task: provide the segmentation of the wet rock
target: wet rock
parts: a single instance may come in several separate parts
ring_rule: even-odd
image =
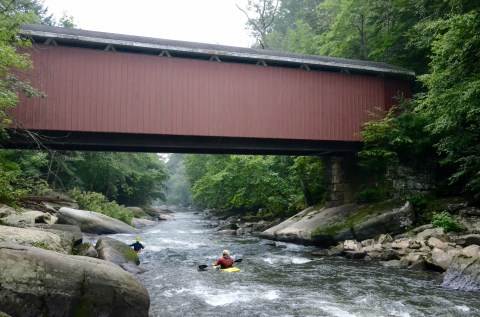
[[[236,230],[222,230],[220,231],[216,231],[220,234],[227,235],[236,235]]]
[[[346,251],[345,250],[344,255],[347,259],[361,259],[365,258],[366,254],[365,252],[359,251]]]
[[[0,244],[0,306],[4,312],[13,316],[114,316],[123,317],[132,316],[147,317],[150,303],[148,292],[134,276],[109,262],[87,257],[73,256],[35,248],[10,244]]]
[[[167,214],[159,214],[158,216],[158,220],[163,221],[174,221],[175,219],[175,217],[171,215]]]
[[[124,243],[115,239],[108,237],[100,237],[97,242],[95,248],[98,253],[98,258],[104,260],[111,262],[125,269],[129,272],[134,273],[138,273],[137,268],[140,262],[138,255],[131,247]],[[135,269],[131,269],[133,268],[132,263],[135,267]]]
[[[315,250],[311,252],[311,255],[314,257],[322,257],[329,256],[330,254],[328,250],[326,249],[318,249],[320,250]]]
[[[401,262],[398,260],[389,260],[391,261],[386,261],[382,262],[382,265],[386,267],[390,267],[399,268],[402,266]]]
[[[408,269],[418,271],[423,271],[427,270],[427,264],[425,260],[426,259],[422,259],[416,262],[415,262],[408,266]]]
[[[459,255],[454,257],[452,261],[450,266],[445,273],[443,281],[441,285],[443,287],[451,289],[467,291],[480,291],[480,258],[468,257],[463,255]]]

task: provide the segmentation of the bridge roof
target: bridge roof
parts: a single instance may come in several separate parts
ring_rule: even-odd
[[[313,69],[333,71],[341,71],[357,73],[367,73],[400,77],[411,77],[415,75],[413,71],[384,63],[309,55],[298,54],[276,51],[192,42],[163,39],[93,31],[29,24],[23,24],[19,33],[30,38],[37,43],[50,43],[56,45],[92,48],[105,50],[112,49],[116,51],[159,55],[160,54],[174,57],[199,59],[252,64],[260,63],[262,65]]]

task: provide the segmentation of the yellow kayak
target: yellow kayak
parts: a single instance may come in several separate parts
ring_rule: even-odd
[[[240,270],[239,268],[235,267],[229,267],[231,268],[220,269],[220,271],[227,272],[239,272]]]

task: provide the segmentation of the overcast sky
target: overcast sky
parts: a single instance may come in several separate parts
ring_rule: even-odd
[[[245,28],[246,17],[235,5],[245,8],[247,0],[138,0],[134,1],[128,0],[44,0],[44,4],[58,21],[64,12],[73,17],[77,27],[86,30],[100,31],[160,38],[245,47],[250,47],[254,41],[249,35],[249,31]]]

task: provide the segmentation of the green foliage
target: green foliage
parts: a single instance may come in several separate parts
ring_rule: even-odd
[[[48,188],[46,183],[42,178],[42,174],[39,170],[47,165],[46,154],[34,151],[24,151],[2,150],[0,153],[0,188],[2,189],[0,193],[0,203],[4,203],[10,205],[15,204],[15,200],[28,194],[43,194]]]
[[[114,201],[110,201],[103,195],[99,193],[91,192],[84,192],[77,189],[72,189],[69,193],[77,202],[82,210],[83,209],[97,212],[122,221],[130,225],[133,217],[133,212],[119,205]]]
[[[293,158],[278,156],[206,155],[191,155],[187,157],[186,169],[188,178],[192,186],[193,202],[196,206],[224,210],[242,210],[249,211],[263,209],[265,214],[259,215],[269,217],[268,212],[275,216],[286,216],[302,207],[302,193],[300,185],[290,169],[293,164]]]
[[[53,188],[62,187],[66,189],[77,187],[85,191],[90,191],[102,193],[110,200],[115,200],[121,204],[141,206],[148,204],[156,199],[164,200],[164,183],[168,177],[168,173],[164,164],[156,154],[134,153],[75,152],[67,152],[65,153],[53,153],[50,158],[53,172],[48,176],[48,180]]]
[[[479,143],[480,135],[480,110],[479,106],[480,94],[480,61],[478,53],[480,49],[480,9],[478,4],[476,9],[464,13],[457,6],[453,6],[452,13],[445,17],[426,24],[423,33],[431,36],[432,57],[430,65],[431,69],[430,73],[420,77],[428,91],[419,98],[421,114],[429,121],[426,129],[438,138],[436,146],[443,159],[442,164],[453,169],[453,173],[449,177],[451,184],[464,187],[466,192],[480,199],[480,151]]]
[[[449,231],[460,232],[464,230],[464,229],[448,212],[444,211],[439,213],[434,213],[432,221],[432,225],[436,227],[443,228],[445,232],[451,232]]]
[[[424,212],[427,207],[429,203],[429,200],[427,196],[416,193],[417,194],[412,194],[409,198],[409,200],[411,203],[413,207],[416,214],[418,215]]]
[[[299,183],[302,189],[305,203],[306,206],[311,206],[325,200],[325,193],[326,193],[324,177],[324,165],[321,157],[309,156],[302,156],[298,157],[295,157],[292,167],[289,169],[292,171],[294,179]]]
[[[30,42],[17,36],[19,24],[23,22],[30,22],[34,19],[32,14],[27,12],[15,11],[16,7],[9,2],[5,1],[0,1],[0,96],[0,133],[2,137],[6,137],[4,127],[12,122],[6,111],[18,104],[20,95],[23,94],[27,97],[40,96],[44,95],[32,87],[28,81],[20,78],[19,75],[27,71],[33,67],[28,54],[19,52],[19,50],[30,45]]]
[[[368,203],[379,202],[388,198],[388,192],[386,188],[384,187],[369,187],[359,190],[357,194],[356,192],[355,200],[359,203]]]

